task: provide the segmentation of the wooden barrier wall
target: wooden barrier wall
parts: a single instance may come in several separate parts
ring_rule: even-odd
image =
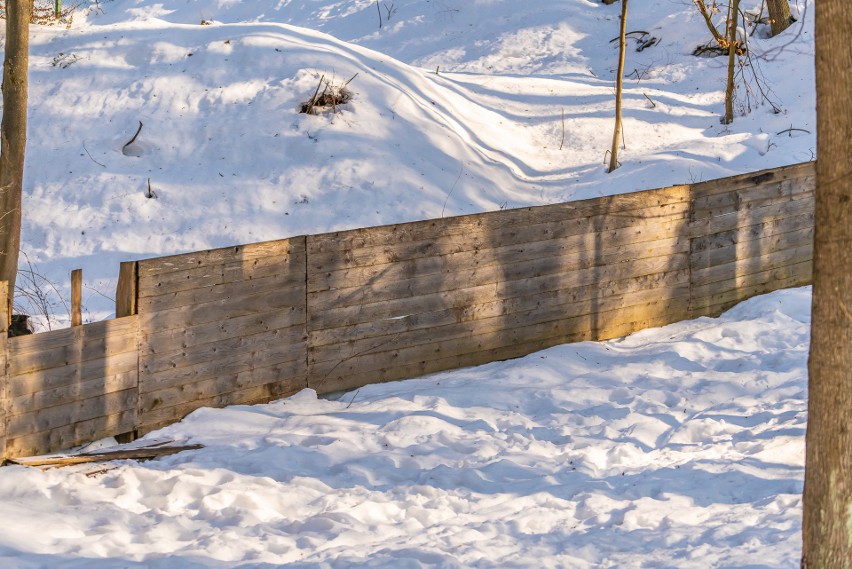
[[[259,403],[282,397],[308,386],[325,393],[523,355],[557,344],[581,340],[601,340],[701,315],[716,315],[749,296],[810,283],[813,222],[814,163],[808,163],[702,183],[567,203],[287,239],[121,264],[115,319],[31,336],[7,338],[0,328],[0,451],[7,457],[48,452],[111,435],[145,433],[179,420],[198,407]]]
[[[144,433],[177,421],[198,407],[264,402],[294,393],[306,386],[305,237],[148,260],[138,262],[138,302],[140,346],[139,416],[137,430]]]

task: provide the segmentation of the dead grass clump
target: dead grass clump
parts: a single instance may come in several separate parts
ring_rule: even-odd
[[[357,74],[343,84],[336,84],[322,76],[312,97],[307,101],[301,104],[299,113],[317,115],[329,111],[335,113],[339,112],[341,106],[350,102],[353,96],[352,92],[347,88],[349,84],[357,75]]]

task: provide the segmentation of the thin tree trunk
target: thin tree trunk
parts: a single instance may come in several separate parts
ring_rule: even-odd
[[[26,0],[6,0],[6,39],[2,87],[3,107],[2,122],[0,126],[0,280],[9,281],[9,296],[13,295],[17,271],[20,242],[22,190],[26,142],[28,75],[28,46],[30,14],[30,2]]]
[[[791,15],[788,0],[767,0],[767,4],[769,15],[771,22],[771,35],[776,36],[785,30],[791,23]]]
[[[733,122],[734,118],[734,113],[733,104],[735,92],[735,70],[737,50],[739,45],[737,39],[737,30],[739,7],[739,0],[733,0],[729,10],[728,27],[728,52],[729,56],[728,65],[728,73],[725,100],[725,114],[722,120],[722,124],[729,124]]]
[[[852,27],[852,15],[847,0],[821,0],[815,4],[818,159],[817,163],[812,322],[809,367],[808,425],[806,439],[806,465],[804,499],[802,567],[810,569],[852,569],[852,156],[849,152],[849,137],[852,130],[852,52],[848,34]]]
[[[626,25],[628,6],[628,0],[623,0],[622,5],[620,29],[619,60],[617,72],[616,91],[616,103],[615,122],[608,173],[614,171],[618,166],[618,149],[622,126],[622,105],[623,77],[625,64],[626,48]]]

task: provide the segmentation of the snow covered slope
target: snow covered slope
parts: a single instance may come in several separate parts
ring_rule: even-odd
[[[755,83],[739,97],[752,111],[729,126],[720,125],[725,62],[689,55],[709,35],[691,3],[653,0],[634,6],[628,27],[658,38],[657,45],[628,54],[623,167],[608,176],[602,163],[611,138],[618,7],[581,0],[544,0],[524,9],[510,0],[309,1],[102,0],[88,10],[78,9],[72,26],[34,27],[31,42],[30,130],[25,188],[23,249],[33,266],[67,296],[68,271],[84,268],[84,320],[109,317],[119,261],[303,234],[569,200],[706,179],[813,159],[814,136],[789,127],[814,131],[812,25],[804,2],[798,3],[799,22],[778,39],[751,38],[753,62],[780,113],[760,102]],[[348,81],[354,98],[338,112],[308,117],[296,112],[324,77],[338,84]],[[143,127],[134,145],[122,151],[141,123]],[[59,321],[68,317],[55,295]],[[149,183],[157,198],[146,198]]]

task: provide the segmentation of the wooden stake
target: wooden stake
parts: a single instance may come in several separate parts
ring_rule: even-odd
[[[76,269],[71,272],[71,299],[72,303],[71,316],[71,326],[80,326],[82,322],[81,302],[82,298],[82,269]]]

